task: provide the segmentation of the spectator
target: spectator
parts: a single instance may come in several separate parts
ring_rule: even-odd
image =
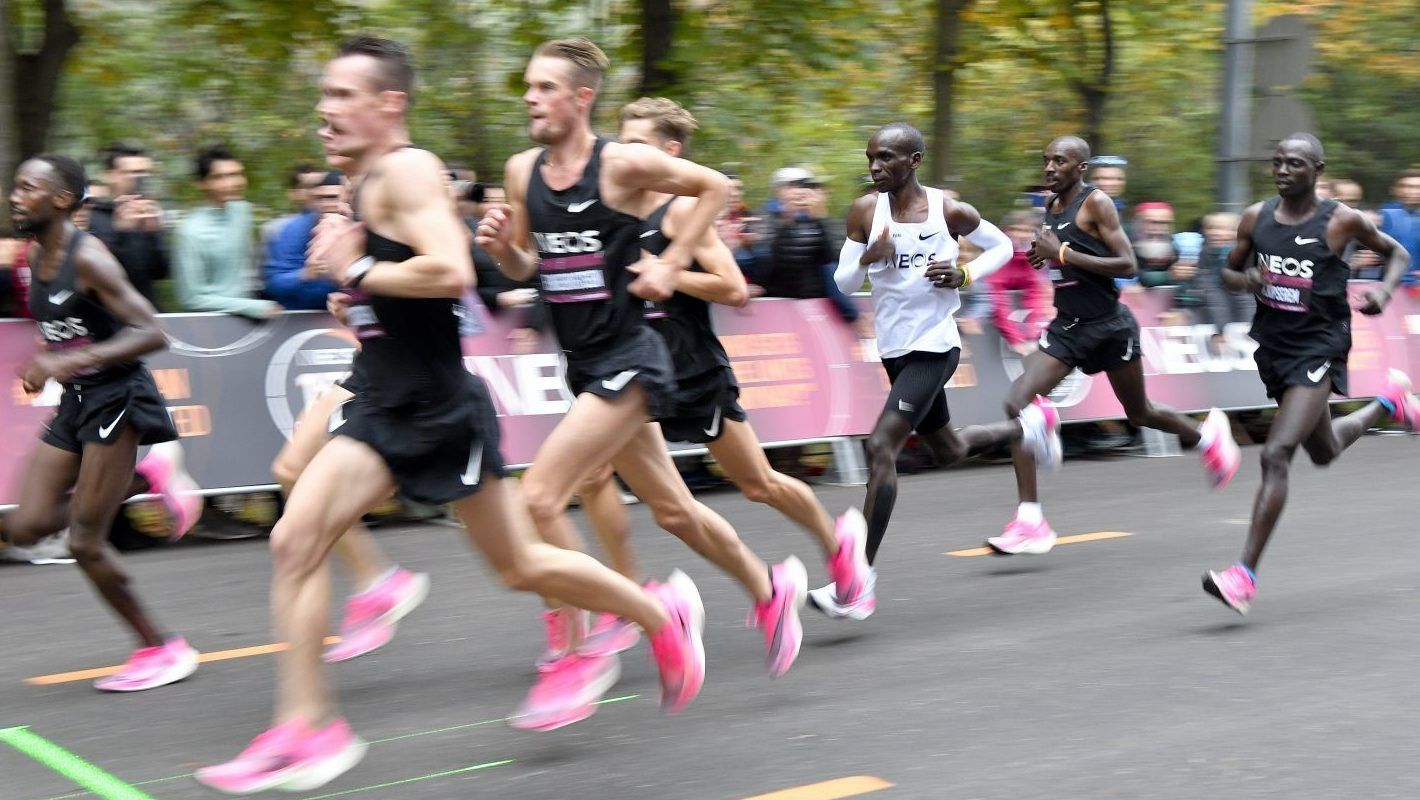
[[[74,224],[81,230],[90,231],[92,223],[92,214],[94,205],[100,201],[112,199],[107,185],[97,180],[89,180],[86,186],[84,198],[73,217]]]
[[[262,224],[259,233],[259,253],[267,254],[283,227],[288,223],[304,215],[311,207],[310,192],[326,178],[327,171],[309,162],[303,162],[293,167],[288,175],[287,197],[295,212],[273,218]]]
[[[268,297],[290,310],[325,310],[327,296],[339,288],[334,282],[317,274],[307,262],[306,254],[314,228],[324,214],[339,214],[344,200],[344,178],[338,171],[324,174],[318,184],[305,189],[306,203],[305,210],[281,226],[266,252],[265,275],[265,290]]]
[[[1385,204],[1379,209],[1382,216],[1381,231],[1388,234],[1398,241],[1410,255],[1410,266],[1405,277],[1405,284],[1413,285],[1420,281],[1420,169],[1409,169],[1402,172],[1392,186],[1393,201]]]
[[[1004,232],[1011,238],[1014,253],[1011,261],[987,279],[990,291],[993,322],[1008,346],[1023,356],[1035,348],[1035,341],[1040,329],[1050,318],[1051,288],[1046,273],[1033,269],[1027,259],[1037,228],[1035,215],[1028,211],[1019,210],[1007,213],[1002,225]],[[1024,327],[1015,320],[1011,294],[1014,290],[1020,292],[1022,308],[1026,316]]]
[[[777,202],[774,206],[773,233],[769,238],[767,263],[758,264],[757,281],[767,296],[794,298],[820,298],[828,296],[823,266],[837,260],[836,243],[831,240],[823,215],[818,208],[821,199],[817,192],[822,182],[808,170],[800,168],[785,168],[775,172],[773,179]]]
[[[743,183],[737,176],[729,175],[731,190],[730,196],[725,210],[716,222],[717,233],[731,251],[742,271],[748,275],[752,273],[755,267],[755,252],[760,240],[760,218],[752,215],[743,197]]]
[[[1221,353],[1224,329],[1228,324],[1250,322],[1255,306],[1254,298],[1248,294],[1230,292],[1223,285],[1221,275],[1235,246],[1240,216],[1233,213],[1219,212],[1205,216],[1203,222],[1203,246],[1198,261],[1198,273],[1195,283],[1203,301],[1196,308],[1198,322],[1216,327],[1211,342],[1214,352]]]
[[[1173,239],[1174,211],[1167,202],[1146,202],[1138,205],[1134,211],[1133,244],[1138,267],[1140,284],[1147,288],[1173,283],[1169,270],[1179,259]]]
[[[1319,178],[1316,182],[1315,186],[1316,194],[1320,199],[1331,199],[1335,197],[1335,184],[1330,178]]]
[[[1361,185],[1355,181],[1343,178],[1335,180],[1333,185],[1334,199],[1352,208],[1361,208],[1363,201],[1363,191]]]
[[[1123,199],[1126,188],[1126,169],[1129,161],[1122,156],[1100,155],[1090,159],[1088,175],[1089,181],[1112,199],[1122,216],[1129,203]]]
[[[242,162],[224,147],[211,147],[201,151],[195,159],[195,177],[209,204],[190,211],[176,230],[176,279],[178,295],[184,311],[206,311],[232,313],[258,319],[279,315],[282,307],[271,301],[253,297],[253,225],[251,205],[243,199],[247,183]]]
[[[158,308],[153,282],[169,276],[169,256],[163,233],[163,210],[155,199],[152,181],[153,161],[141,147],[120,144],[110,147],[104,154],[104,181],[113,197],[96,199],[90,209],[88,231],[104,243],[123,267],[131,283],[146,298]]]
[[[0,317],[30,317],[28,306],[28,291],[30,283],[30,271],[26,261],[27,238],[0,236]]]

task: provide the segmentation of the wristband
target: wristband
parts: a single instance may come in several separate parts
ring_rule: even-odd
[[[356,288],[377,262],[373,256],[366,255],[358,259],[346,268],[344,274],[344,284],[351,288]]]
[[[1057,255],[1057,262],[1063,266],[1065,263],[1065,251],[1070,248],[1070,244],[1064,241],[1061,245]]]
[[[963,282],[961,288],[965,288],[970,286],[973,280],[973,278],[967,266],[963,265],[960,268],[964,276]]]

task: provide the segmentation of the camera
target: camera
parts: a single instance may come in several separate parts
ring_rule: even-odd
[[[485,185],[480,182],[461,180],[454,180],[451,184],[451,190],[455,199],[462,202],[481,203],[485,202]]]
[[[146,175],[140,175],[133,178],[131,194],[142,196],[146,196],[151,190],[150,177]]]

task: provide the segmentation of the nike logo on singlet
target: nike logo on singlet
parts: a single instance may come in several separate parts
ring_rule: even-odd
[[[596,198],[576,203],[572,203],[567,206],[567,210],[571,213],[579,213],[589,208],[597,202]]]
[[[1057,226],[1057,230],[1063,230],[1071,225],[1072,223],[1067,221],[1061,223]]]
[[[74,293],[70,290],[64,290],[53,294],[50,294],[48,298],[53,305],[61,305],[69,299]]]
[[[934,233],[919,234],[919,240],[924,241],[933,238],[939,234],[936,232],[932,232]]]
[[[1299,235],[1294,238],[1294,243],[1300,246],[1319,242],[1320,238],[1304,238]]]
[[[641,233],[639,238],[647,238],[655,235],[660,231],[652,229]]]

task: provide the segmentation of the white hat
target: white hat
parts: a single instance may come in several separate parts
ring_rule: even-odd
[[[801,167],[785,167],[775,171],[772,176],[772,185],[776,187],[793,183],[803,183],[811,185],[818,185],[823,182],[809,170]]]

